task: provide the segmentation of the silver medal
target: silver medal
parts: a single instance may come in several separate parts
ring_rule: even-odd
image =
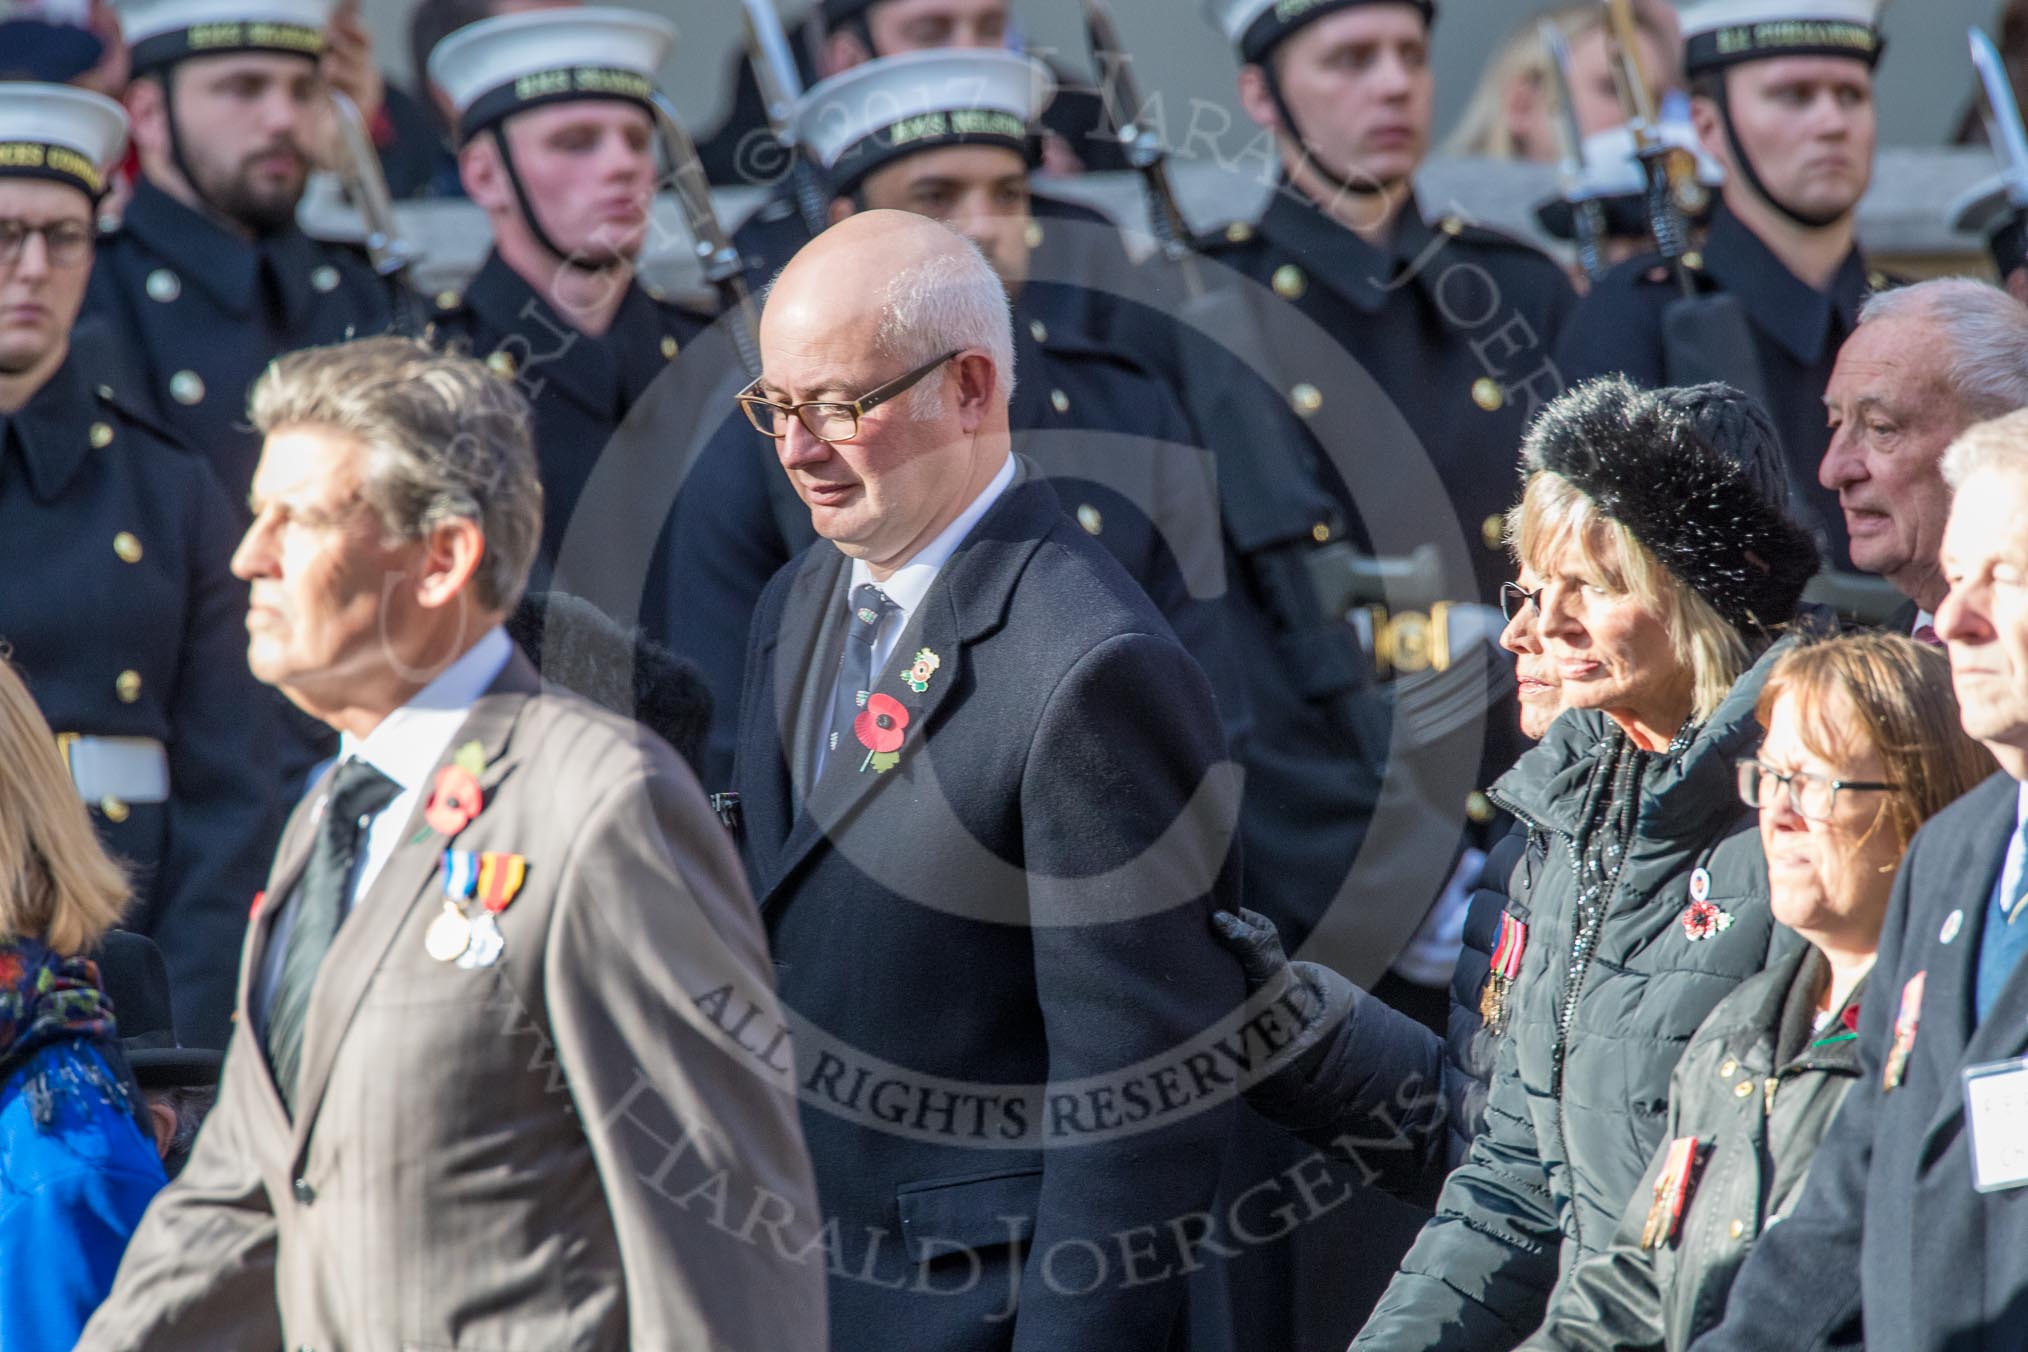
[[[469,941],[465,951],[457,958],[457,965],[467,971],[491,966],[498,960],[504,948],[504,938],[493,912],[482,910],[471,922]]]

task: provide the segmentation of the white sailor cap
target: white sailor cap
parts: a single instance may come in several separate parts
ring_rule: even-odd
[[[799,103],[793,126],[794,137],[824,169],[833,193],[845,194],[876,169],[903,156],[950,145],[977,144],[1004,146],[1035,162],[1038,158],[1038,121],[1055,93],[1055,78],[1040,60],[1008,51],[975,49],[908,53],[867,62],[813,86]]]
[[[102,95],[69,86],[27,82],[0,82],[0,177],[40,178],[76,187],[96,202],[105,192],[108,170],[124,152],[129,118],[118,103]]]
[[[1574,182],[1566,183],[1561,193],[1537,205],[1536,220],[1552,236],[1566,241],[1575,237],[1573,204],[1601,201],[1606,207],[1609,233],[1616,235],[1643,235],[1650,229],[1646,210],[1647,175],[1639,159],[1634,132],[1625,125],[1586,136],[1582,149],[1583,168]],[[1715,192],[1724,182],[1724,169],[1705,152],[1691,122],[1671,119],[1659,124],[1657,130],[1664,143],[1689,151],[1696,156],[1700,184]]]
[[[121,9],[123,34],[131,50],[133,69],[137,74],[159,70],[187,57],[248,53],[298,55],[315,60],[322,55],[333,0],[135,0]]]
[[[1686,71],[1693,76],[1746,61],[1787,56],[1848,56],[1875,66],[1886,44],[1878,22],[1885,0],[1695,0],[1681,9]]]
[[[1427,23],[1435,21],[1435,0],[1202,0],[1207,16],[1238,50],[1242,61],[1257,64],[1281,41],[1300,28],[1327,15],[1355,6],[1380,3],[1405,4],[1419,11]]]
[[[443,90],[458,113],[458,135],[461,143],[515,113],[551,103],[592,99],[628,101],[649,107],[656,76],[675,45],[676,25],[659,15],[612,7],[573,7],[515,13],[476,22],[453,32],[433,48],[427,61],[429,79]]]

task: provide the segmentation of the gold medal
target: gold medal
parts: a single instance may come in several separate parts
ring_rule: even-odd
[[[465,952],[470,942],[471,924],[460,906],[454,900],[446,899],[442,911],[431,923],[426,933],[425,946],[429,956],[440,962],[452,962]]]

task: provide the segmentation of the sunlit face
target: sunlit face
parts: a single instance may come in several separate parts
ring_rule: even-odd
[[[1940,471],[1941,455],[1967,424],[1945,374],[1951,348],[1936,322],[1925,316],[1874,320],[1863,325],[1842,346],[1825,397],[1832,437],[1818,474],[1821,485],[1838,493],[1856,568],[1886,577],[1910,596],[1932,591],[1943,530],[1951,508],[1951,493]]]
[[[1565,707],[1604,710],[1662,724],[1687,712],[1695,680],[1676,655],[1663,619],[1636,597],[1616,591],[1589,566],[1576,540],[1545,562],[1538,635],[1559,680]]]
[[[1847,952],[1869,952],[1876,945],[1902,849],[1888,811],[1891,795],[1881,790],[1840,790],[1829,820],[1809,821],[1794,810],[1787,791],[1773,785],[1764,795],[1758,823],[1769,870],[1771,907],[1776,919],[1809,937],[1831,939]],[[1844,731],[1849,746],[1836,756],[1825,756],[1806,741],[1799,697],[1791,693],[1775,701],[1758,758],[1765,767],[1784,774],[1800,772],[1835,781],[1882,783],[1890,780],[1879,750],[1867,742],[1850,696],[1840,688],[1826,696],[1821,721]]]
[[[2028,750],[2028,531],[2028,474],[2002,470],[1979,473],[1959,488],[1946,528],[1941,556],[1948,594],[1937,612],[1936,629],[1947,644],[1963,728],[1968,735],[1993,747]]]
[[[355,436],[329,428],[300,424],[277,428],[267,436],[249,497],[256,516],[231,561],[234,575],[250,583],[248,666],[259,680],[281,688],[309,708],[342,706],[346,689],[381,678],[393,660],[389,636],[405,631],[412,602],[410,583],[420,574],[426,548],[419,542],[388,543],[378,517],[363,497],[366,449]]]
[[[932,525],[955,513],[952,500],[967,484],[966,440],[952,415],[956,363],[946,363],[906,394],[871,409],[860,419],[858,434],[847,442],[827,443],[811,436],[800,420],[791,420],[786,436],[775,443],[780,463],[810,514],[814,530],[850,556],[878,564],[907,558],[933,535]],[[906,373],[900,363],[877,352],[875,320],[861,317],[838,323],[838,306],[821,298],[782,297],[779,290],[764,312],[760,333],[764,375],[755,392],[782,405],[816,400],[850,402]],[[918,414],[941,400],[943,416],[924,418]]]
[[[1031,251],[1025,234],[1031,217],[1028,166],[1022,156],[1003,147],[959,145],[930,150],[903,158],[869,174],[860,191],[865,205],[909,211],[941,221],[978,246],[1013,294],[1027,279]]]
[[[1539,633],[1541,613],[1539,601],[1521,606],[1503,628],[1499,640],[1502,647],[1515,655],[1521,732],[1531,740],[1540,740],[1564,709],[1561,681],[1555,661],[1548,656]],[[1533,593],[1542,587],[1541,578],[1524,565],[1517,574],[1516,584]]]
[[[168,74],[183,162],[203,200],[255,232],[267,232],[293,222],[312,164],[306,145],[311,120],[325,93],[317,67],[303,58],[270,54],[244,54],[185,59]],[[158,133],[166,142],[166,125]]]
[[[1409,4],[1357,5],[1306,24],[1282,41],[1270,56],[1285,100],[1309,151],[1332,173],[1358,184],[1393,185],[1409,178],[1427,153],[1432,126],[1434,81],[1429,62],[1429,32],[1420,10]]]
[[[1838,217],[1855,210],[1870,183],[1877,139],[1872,74],[1862,62],[1836,57],[1785,57],[1745,63],[1725,73],[1733,129],[1763,183],[1791,209],[1810,217]],[[1707,149],[1726,166],[1730,183],[1745,185],[1723,133],[1706,137]]]
[[[38,233],[25,237],[21,257],[11,265],[0,264],[0,377],[27,374],[50,362],[65,343],[82,304],[92,266],[89,243],[83,262],[63,267],[51,260],[46,237]],[[83,230],[88,241],[95,226],[91,203],[81,191],[60,183],[22,178],[0,178],[0,219],[34,227],[57,226]]]
[[[635,105],[616,101],[578,100],[538,107],[514,115],[504,126],[515,168],[550,240],[564,255],[590,263],[630,262],[639,256],[648,236],[656,170],[654,136],[649,113]],[[486,204],[512,202],[512,190],[501,175],[484,180],[480,192]],[[484,158],[496,153],[483,137],[470,148]]]
[[[879,57],[907,52],[946,49],[988,49],[1005,47],[1008,24],[1008,0],[879,0],[866,13],[866,27]]]

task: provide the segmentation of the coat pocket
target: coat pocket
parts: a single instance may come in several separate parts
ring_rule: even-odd
[[[1025,1242],[1034,1235],[1042,1176],[1041,1168],[1026,1168],[908,1182],[898,1185],[896,1195],[903,1239],[911,1262],[920,1263],[961,1250],[981,1250]]]

